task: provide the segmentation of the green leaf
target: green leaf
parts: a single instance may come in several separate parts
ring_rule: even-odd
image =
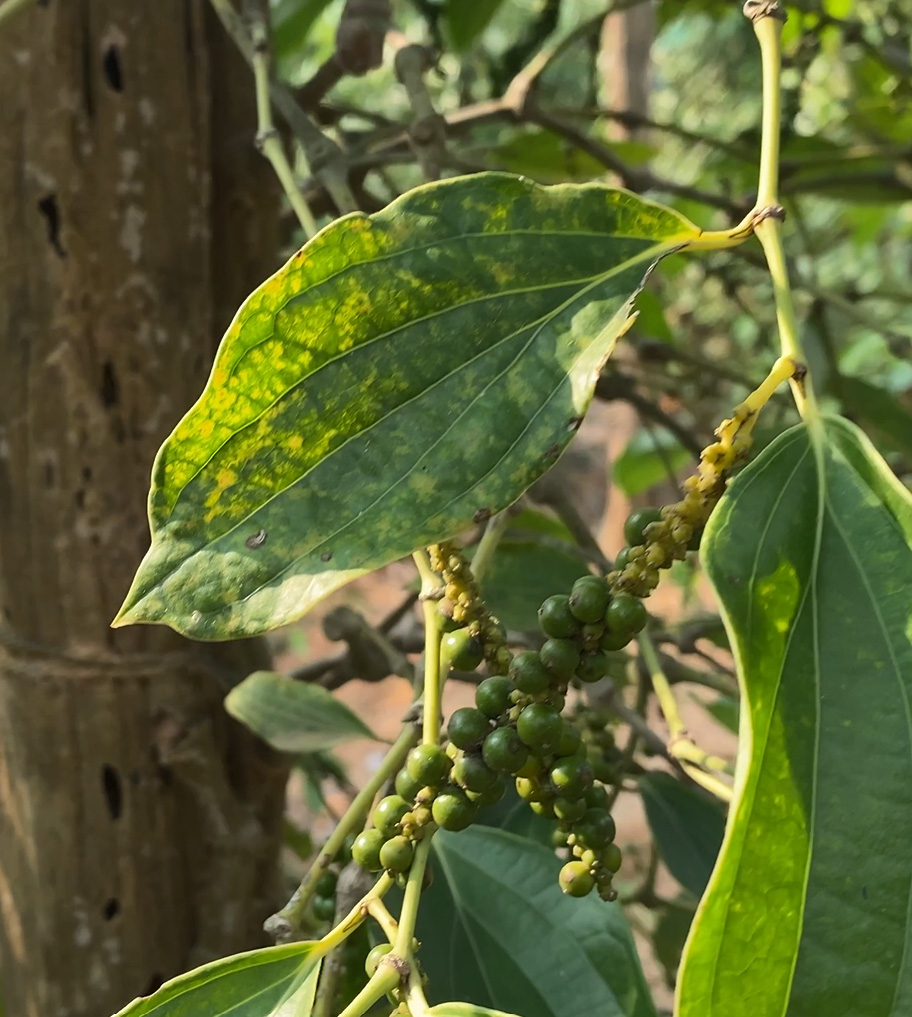
[[[315,951],[316,943],[295,943],[238,954],[209,963],[166,982],[152,995],[135,1000],[114,1017],[230,1017],[306,1017],[312,1007],[320,961]]]
[[[466,52],[489,25],[504,0],[484,0],[484,2],[467,2],[463,0],[445,0],[443,12],[448,29],[448,38],[453,49],[458,52]]]
[[[556,882],[561,863],[549,849],[513,834],[490,828],[474,827],[457,834],[442,833],[434,838],[433,864],[435,880],[422,898],[417,935],[422,942],[421,963],[429,978],[429,991],[438,1001],[458,996],[476,1005],[537,1017],[575,1017],[590,1013],[606,1017],[655,1017],[626,920],[618,904],[607,905],[593,896],[581,900],[564,897]]]
[[[273,48],[277,61],[283,61],[295,56],[301,56],[303,46],[309,30],[332,0],[282,0],[274,9],[272,16]]]
[[[667,430],[660,428],[653,431],[637,430],[613,465],[612,479],[627,496],[631,497],[649,490],[663,481],[674,478],[674,474],[692,461],[692,457]]]
[[[682,953],[694,916],[693,906],[682,905],[676,901],[661,906],[656,910],[657,920],[652,935],[652,944],[655,955],[662,967],[666,982],[670,989],[674,987]]]
[[[912,413],[891,393],[858,378],[842,377],[839,383],[838,392],[846,412],[859,418],[878,439],[888,446],[912,458]]]
[[[361,737],[377,738],[354,713],[324,688],[311,684],[297,681],[274,672],[258,671],[248,676],[228,693],[224,702],[227,712],[277,750],[284,752],[308,753],[330,748],[341,742]]]
[[[724,811],[705,795],[659,770],[641,775],[638,782],[647,817],[660,857],[676,880],[697,898],[701,897],[706,887],[721,846],[725,827]]]
[[[722,602],[739,666],[749,736],[744,740],[738,780],[723,851],[688,942],[679,987],[679,1017],[811,1017],[841,1013],[857,1017],[899,1017],[912,1011],[912,974],[904,950],[912,932],[912,723],[909,706],[912,680],[912,498],[893,477],[868,440],[849,422],[826,418],[819,436],[800,425],[778,438],[735,480],[710,522],[702,549],[707,570]]]
[[[503,509],[554,463],[589,405],[600,368],[629,321],[631,301],[655,261],[700,232],[678,214],[628,193],[596,185],[545,187],[508,175],[482,174],[421,186],[372,216],[354,214],[333,222],[247,300],[221,344],[207,389],[164,444],[156,459],[150,496],[152,543],[114,625],[161,622],[197,639],[222,639],[263,632],[297,618],[337,587],[416,549],[459,532],[481,511]]]
[[[537,612],[544,599],[557,592],[568,592],[573,583],[587,571],[585,561],[558,548],[527,541],[516,541],[503,538],[481,583],[482,593],[490,610],[509,630],[519,632],[537,630]]]
[[[733,697],[721,696],[714,700],[707,702],[693,698],[697,702],[713,716],[716,721],[731,732],[737,734],[739,726],[740,701]]]

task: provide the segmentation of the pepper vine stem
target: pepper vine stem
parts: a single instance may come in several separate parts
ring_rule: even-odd
[[[342,847],[346,838],[363,824],[366,814],[378,792],[400,769],[408,753],[418,740],[417,729],[410,722],[403,729],[396,741],[387,753],[377,770],[354,799],[327,840],[315,861],[288,903],[265,923],[265,929],[279,941],[287,939],[300,928],[307,906],[315,891],[317,883]]]
[[[259,150],[270,163],[308,240],[318,232],[319,227],[297,183],[280,137],[273,124],[270,85],[270,59],[266,26],[262,19],[258,19],[252,30],[253,47],[252,64],[254,73],[258,124],[256,143]]]
[[[478,544],[471,561],[471,567],[474,578],[478,581],[489,566],[494,553],[510,522],[510,512],[508,508],[488,519],[485,530]]]
[[[696,745],[690,737],[681,716],[670,684],[662,668],[654,643],[649,635],[643,631],[638,638],[639,646],[661,709],[669,729],[668,753],[692,780],[725,802],[732,801],[732,788],[717,775],[728,767],[725,760],[707,753]]]
[[[778,3],[749,1],[745,6],[745,13],[752,21],[761,52],[763,87],[762,132],[757,207],[778,207],[779,157],[781,121],[781,42],[783,15]],[[772,280],[782,355],[799,363],[805,362],[781,239],[781,216],[768,216],[757,224],[754,231],[762,246]],[[819,411],[809,378],[791,378],[791,388],[800,413],[810,425],[819,422]]]

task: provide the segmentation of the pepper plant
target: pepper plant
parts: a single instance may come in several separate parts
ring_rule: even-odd
[[[149,500],[152,543],[114,625],[157,622],[204,641],[249,636],[292,622],[346,583],[410,554],[418,571],[424,643],[412,710],[375,774],[353,798],[290,901],[266,925],[280,945],[222,959],[176,978],[121,1011],[122,1017],[360,1016],[370,1011],[457,1017],[507,1011],[526,1017],[593,1012],[641,1017],[656,1015],[617,896],[621,860],[611,807],[632,779],[660,822],[684,808],[711,841],[723,823],[713,798],[729,804],[724,840],[710,880],[679,865],[675,874],[700,899],[675,988],[677,1017],[888,1017],[912,1006],[906,953],[912,861],[910,589],[912,585],[912,499],[863,432],[846,418],[822,412],[802,344],[781,238],[785,216],[779,192],[781,6],[773,0],[746,3],[762,60],[763,112],[756,202],[735,226],[705,231],[671,208],[601,183],[544,185],[501,171],[429,180],[371,214],[352,211],[321,229],[243,304],[220,346],[209,384],[158,453]],[[484,583],[505,550],[515,505],[572,442],[649,276],[659,262],[742,248],[764,255],[775,302],[780,348],[765,379],[721,422],[677,502],[631,514],[613,562],[593,549],[572,583],[549,591],[538,612],[540,638],[518,641],[497,616]],[[684,729],[647,606],[663,572],[697,550],[720,605],[737,666],[742,708],[733,788],[721,761],[700,750]],[[349,724],[325,689],[260,672],[229,693],[227,709],[278,746],[302,751],[322,724]],[[213,4],[254,64],[263,126],[261,138],[307,234],[317,222],[273,129],[263,25]],[[636,740],[649,734],[624,707],[615,687],[634,646],[672,732],[662,750],[678,779],[635,762]],[[430,179],[440,174],[439,122],[405,56],[396,65],[423,130],[412,133],[417,160]],[[786,382],[801,418],[753,454],[758,421]],[[452,675],[475,682],[474,703],[442,717],[442,687]],[[340,205],[352,196],[330,174],[326,188]],[[624,720],[634,725],[624,750],[615,741]],[[288,96],[276,85],[271,94],[280,109]]]

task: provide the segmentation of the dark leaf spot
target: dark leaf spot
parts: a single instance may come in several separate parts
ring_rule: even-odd
[[[482,507],[475,512],[473,516],[473,521],[477,524],[485,522],[491,517],[491,512],[490,508]]]
[[[260,529],[245,540],[245,546],[250,549],[254,550],[263,546],[266,542],[268,536],[266,530]]]
[[[105,763],[102,768],[102,786],[109,814],[113,820],[119,819],[122,813],[122,792],[120,778],[116,769]]]
[[[332,557],[332,552],[323,552],[321,555],[321,561],[326,562],[330,561]]]

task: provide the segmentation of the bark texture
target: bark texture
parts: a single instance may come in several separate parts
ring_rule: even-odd
[[[277,266],[276,193],[268,167],[253,150],[254,108],[251,78],[201,0],[49,0],[18,15],[0,33],[0,990],[7,1017],[105,1017],[174,974],[208,958],[262,944],[261,922],[277,903],[276,873],[285,773],[282,763],[223,714],[221,699],[234,680],[265,661],[262,645],[201,646],[154,627],[113,632],[108,625],[148,544],[145,499],[154,452],[204,384],[216,343],[244,295]]]

